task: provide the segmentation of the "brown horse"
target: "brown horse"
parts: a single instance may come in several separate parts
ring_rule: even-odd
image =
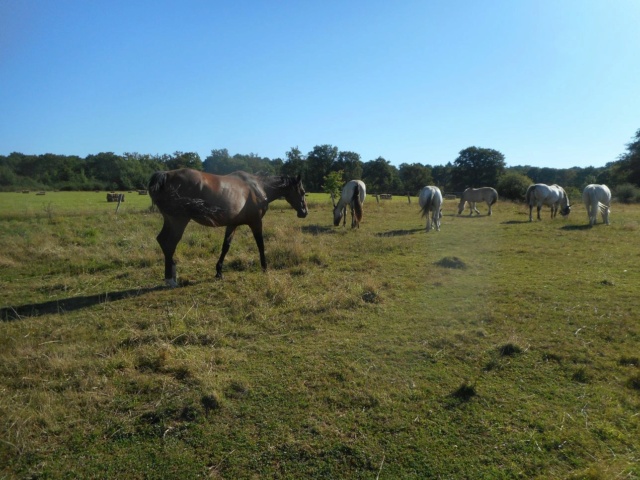
[[[176,267],[173,257],[176,247],[180,240],[189,221],[193,220],[200,224],[211,227],[226,226],[222,250],[216,266],[216,278],[222,278],[222,266],[237,227],[241,225],[248,225],[251,229],[259,250],[262,269],[266,271],[266,263],[262,230],[262,220],[271,201],[283,197],[297,212],[298,218],[305,218],[308,213],[305,197],[305,193],[300,177],[276,176],[257,176],[241,171],[222,176],[215,175],[191,169],[178,169],[178,170],[155,172],[149,181],[149,193],[154,204],[158,207],[164,218],[164,225],[157,238],[165,257],[165,281],[168,286],[173,287],[177,286]]]

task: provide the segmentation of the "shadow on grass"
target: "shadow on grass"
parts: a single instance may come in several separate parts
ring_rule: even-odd
[[[329,234],[335,234],[336,232],[334,228],[329,226],[315,225],[310,225],[306,226],[302,226],[302,232],[314,235]]]
[[[395,230],[384,232],[376,233],[375,236],[378,237],[389,237],[409,235],[419,232],[421,232],[425,230],[425,228],[415,228],[417,229],[413,229],[407,230],[408,229]]]
[[[502,222],[500,222],[504,225],[524,224],[529,223],[533,223],[528,220],[513,220]]]
[[[482,218],[489,217],[489,215],[487,214],[479,214],[471,215],[464,213],[460,214],[455,214],[451,216],[453,216],[461,218],[470,219]]]
[[[566,225],[560,228],[563,230],[575,231],[588,230],[592,228],[592,226],[588,224],[585,224],[581,225]]]
[[[25,317],[35,317],[44,315],[69,312],[108,302],[121,300],[129,298],[138,297],[153,291],[164,289],[164,285],[163,286],[150,287],[113,292],[109,292],[86,296],[73,297],[45,302],[15,306],[4,307],[0,309],[0,321],[6,322],[18,320],[22,320]]]

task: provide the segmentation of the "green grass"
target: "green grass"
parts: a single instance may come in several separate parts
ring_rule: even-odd
[[[366,201],[360,230],[331,226],[331,201],[324,195],[309,196],[310,215],[301,221],[284,202],[275,202],[264,219],[268,273],[260,272],[257,250],[248,227],[239,229],[225,263],[225,280],[214,281],[223,230],[189,225],[177,252],[180,289],[162,289],[163,260],[155,239],[163,221],[148,210],[149,198],[130,194],[118,212],[100,193],[56,193],[38,197],[51,203],[51,215],[26,194],[0,194],[0,288],[4,321],[0,321],[0,478],[98,478],[639,478],[640,376],[638,357],[640,294],[639,207],[613,204],[611,226],[587,227],[585,208],[577,206],[569,218],[528,222],[528,209],[500,201],[491,217],[458,217],[455,202],[446,201],[441,231],[426,233],[415,200]]]

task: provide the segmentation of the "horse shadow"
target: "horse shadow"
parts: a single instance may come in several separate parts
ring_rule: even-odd
[[[36,317],[50,314],[63,313],[74,311],[109,302],[138,297],[156,290],[164,289],[164,286],[158,286],[111,292],[107,292],[93,295],[73,297],[38,303],[28,304],[17,306],[11,306],[0,308],[0,321],[7,322],[23,319],[25,317]]]
[[[464,214],[455,214],[455,213],[450,216],[468,219],[471,219],[489,217],[489,215],[487,214],[478,214],[474,215]]]
[[[532,223],[528,220],[511,220],[507,221],[501,222],[501,224],[506,225],[523,224],[528,223]]]
[[[301,227],[303,233],[307,233],[315,236],[323,234],[335,234],[336,230],[332,227],[330,227],[314,224],[316,225],[306,225]]]
[[[581,225],[566,225],[561,227],[562,231],[563,230],[575,231],[588,230],[592,228],[592,226],[588,224],[585,224]]]
[[[378,237],[390,237],[410,235],[419,232],[424,231],[424,228],[415,228],[417,229],[406,230],[408,229],[395,230],[384,232],[376,233],[375,236]]]

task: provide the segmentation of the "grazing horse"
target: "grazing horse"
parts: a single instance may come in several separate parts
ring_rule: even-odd
[[[468,202],[470,210],[470,217],[474,211],[479,215],[481,214],[476,207],[476,202],[480,202],[483,201],[487,203],[488,207],[488,216],[492,216],[492,205],[496,203],[498,199],[498,193],[494,188],[488,187],[483,187],[479,188],[468,188],[463,192],[458,208],[458,216],[463,212],[466,202]]]
[[[559,208],[562,216],[565,217],[570,214],[570,201],[564,189],[556,184],[549,186],[545,184],[534,184],[529,186],[526,192],[525,200],[529,207],[530,212],[529,217],[530,223],[533,219],[532,214],[533,205],[537,205],[537,219],[541,221],[540,213],[542,206],[546,205],[551,207],[551,219],[556,216]]]
[[[586,186],[583,192],[583,199],[588,215],[590,225],[595,225],[597,222],[598,209],[600,211],[602,218],[604,224],[609,225],[609,218],[611,197],[611,193],[609,189],[606,185],[591,184]]]
[[[216,278],[222,278],[222,265],[228,251],[236,229],[240,225],[248,225],[251,229],[259,251],[262,269],[266,271],[266,264],[262,226],[262,220],[271,201],[283,197],[296,210],[298,218],[305,218],[308,213],[305,197],[305,193],[300,177],[276,176],[257,176],[241,171],[221,176],[186,168],[176,170],[155,172],[150,179],[148,190],[152,200],[163,215],[164,224],[157,238],[165,257],[165,283],[171,287],[177,286],[176,275],[176,265],[173,259],[174,252],[189,221],[193,220],[199,224],[212,227],[226,226],[222,250],[216,266]]]
[[[442,216],[442,195],[440,189],[435,186],[426,186],[419,192],[419,205],[421,208],[422,216],[426,216],[427,219],[426,224],[426,231],[429,232],[433,225],[438,232],[440,229],[440,220]]]
[[[341,218],[343,221],[343,226],[346,226],[346,211],[347,203],[350,207],[351,217],[351,228],[357,227],[358,229],[363,216],[363,210],[362,206],[366,196],[366,186],[364,182],[360,180],[351,180],[345,184],[342,190],[341,197],[337,205],[332,195],[332,201],[334,208],[333,212],[334,222],[334,226],[339,226]]]

